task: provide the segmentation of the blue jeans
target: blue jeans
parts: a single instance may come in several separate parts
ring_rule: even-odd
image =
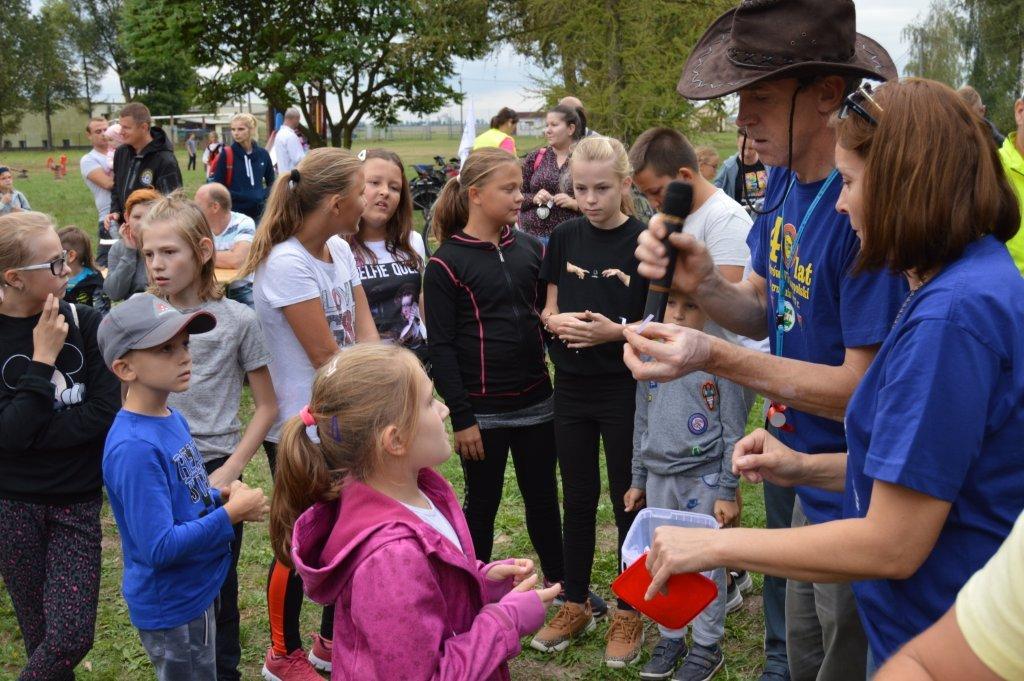
[[[226,294],[227,298],[244,304],[254,309],[253,287],[251,283],[246,283],[245,285],[227,289]]]

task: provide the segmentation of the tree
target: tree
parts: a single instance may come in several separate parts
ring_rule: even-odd
[[[29,107],[26,83],[22,70],[25,59],[26,43],[26,30],[32,23],[27,1],[23,0],[8,0],[6,7],[0,14],[0,44],[4,45],[4,64],[0,71],[0,149],[3,149],[3,136],[18,131],[24,113]]]
[[[170,115],[186,112],[191,105],[198,86],[198,77],[187,53],[177,50],[179,41],[175,37],[179,29],[173,16],[160,15],[144,10],[148,0],[125,0],[121,21],[120,36],[125,43],[126,61],[125,71],[120,74],[122,83],[132,92],[133,100],[144,103],[154,115]]]
[[[966,63],[966,52],[960,38],[962,20],[958,15],[955,6],[948,0],[933,0],[927,15],[906,26],[901,33],[903,40],[909,44],[909,58],[905,68],[906,75],[932,79],[943,82],[955,88],[961,83]]]
[[[1021,97],[1022,66],[1024,66],[1024,0],[962,0],[958,3],[962,18],[960,35],[966,49],[968,64],[966,79],[978,91],[988,108],[989,117],[1001,130],[1012,130],[1016,128],[1013,112],[1014,101]]]
[[[118,76],[124,102],[134,101],[134,91],[124,79],[124,74],[130,70],[131,62],[129,51],[121,37],[124,0],[68,0],[73,14],[81,19],[82,34],[80,36],[85,44],[83,54],[89,54],[87,58],[94,69],[98,69],[101,73],[111,68]]]
[[[692,117],[693,106],[677,94],[676,86],[686,57],[701,34],[721,12],[736,4],[731,0],[574,0],[504,0],[493,4],[500,24],[507,27],[506,37],[519,52],[536,57],[556,75],[548,81],[541,83],[544,94],[552,102],[569,93],[585,101],[592,127],[629,141],[651,125],[669,124],[690,131],[696,124]]]
[[[25,60],[21,74],[28,86],[28,98],[31,109],[43,113],[46,123],[48,147],[53,147],[51,116],[58,110],[78,101],[81,89],[81,83],[74,51],[60,4],[48,2],[42,6],[38,15],[31,18],[25,28],[26,40]]]
[[[152,0],[139,9],[149,16],[164,16],[177,27],[176,48],[189,55],[196,67],[215,69],[213,74],[200,80],[202,98],[214,103],[257,91],[278,111],[296,102],[308,121],[313,121],[316,100],[331,98],[333,107],[327,107],[326,122],[331,144],[351,146],[353,130],[367,116],[380,125],[396,124],[399,109],[414,113],[431,113],[449,101],[460,101],[462,95],[447,82],[454,73],[454,58],[478,58],[489,50],[490,27],[486,0],[324,0],[313,3],[297,3],[284,0]],[[327,140],[310,131],[310,144],[324,144]]]

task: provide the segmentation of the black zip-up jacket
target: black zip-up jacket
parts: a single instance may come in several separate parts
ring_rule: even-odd
[[[77,306],[78,324],[69,304],[62,301],[59,309],[70,327],[64,345],[53,366],[33,361],[33,330],[40,317],[17,318],[0,315],[0,467],[0,499],[42,504],[67,505],[100,498],[102,482],[101,461],[106,435],[121,405],[119,380],[107,369],[100,352],[96,336],[102,315],[91,307]]]
[[[533,405],[551,395],[551,384],[545,360],[545,345],[538,309],[543,291],[539,277],[543,248],[538,240],[520,231],[504,228],[497,246],[490,242],[481,241],[460,231],[445,241],[428,261],[423,279],[429,356],[435,385],[451,412],[453,429],[457,431],[475,425],[475,413],[506,413]]]
[[[152,188],[165,195],[183,186],[181,172],[170,141],[160,127],[151,127],[150,132],[152,140],[138,155],[130,144],[124,144],[116,149],[113,163],[114,185],[111,191],[110,212],[120,214],[120,222],[124,222],[123,209],[124,203],[133,191],[144,188]]]

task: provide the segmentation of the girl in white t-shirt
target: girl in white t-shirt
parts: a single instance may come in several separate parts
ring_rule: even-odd
[[[355,343],[379,340],[350,248],[341,236],[355,233],[364,208],[362,164],[349,152],[335,147],[312,150],[291,173],[279,177],[273,187],[246,263],[238,276],[255,273],[254,303],[272,359],[270,369],[278,400],[278,417],[264,444],[273,473],[281,424],[309,402],[314,372],[341,349]],[[303,594],[301,581],[294,571],[275,561],[270,572],[268,590],[272,642],[263,668],[264,678],[294,678],[311,664],[322,670],[329,670],[333,612],[324,612],[320,636],[315,635],[307,662],[299,630],[299,616]]]
[[[422,362],[427,360],[425,323],[423,318],[422,275],[426,260],[423,237],[413,230],[411,193],[400,156],[383,148],[360,152],[365,178],[364,198],[366,203],[357,233],[348,237],[376,327],[383,341],[398,344],[414,352]]]

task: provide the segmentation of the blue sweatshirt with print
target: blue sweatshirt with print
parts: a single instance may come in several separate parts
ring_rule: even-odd
[[[173,410],[165,417],[147,416],[122,409],[117,415],[106,439],[102,468],[111,508],[121,535],[124,568],[122,589],[134,627],[144,630],[172,629],[198,617],[212,604],[220,590],[231,561],[230,543],[235,535],[229,517],[221,505],[219,491],[209,485],[202,458],[190,434],[185,418]]]

